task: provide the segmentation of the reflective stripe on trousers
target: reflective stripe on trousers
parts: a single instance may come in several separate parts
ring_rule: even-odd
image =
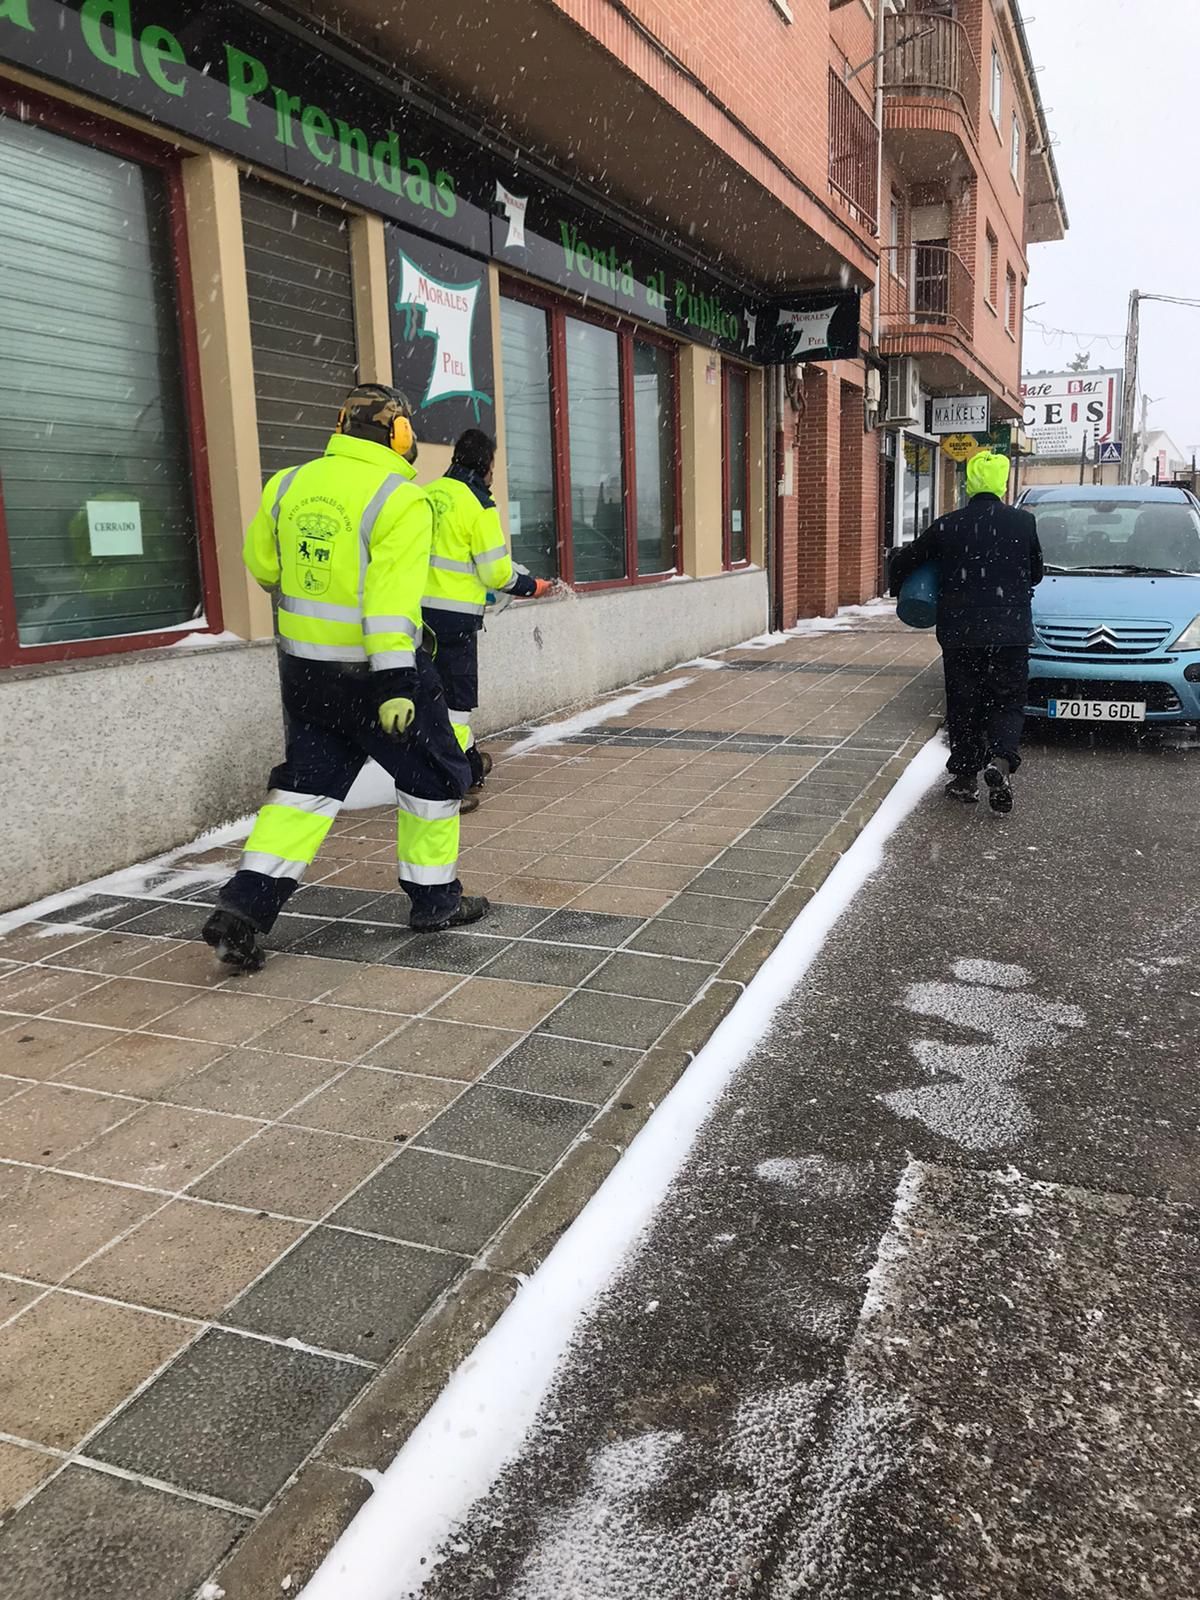
[[[471,715],[470,711],[448,710],[448,714],[453,732],[460,747],[464,752],[469,749],[473,741],[471,725]]]
[[[240,869],[274,878],[287,878],[299,882],[318,852],[341,806],[337,798],[283,790],[272,790],[260,810],[244,847]]]
[[[397,807],[397,848],[398,876],[400,880],[423,885],[451,884],[456,880],[459,848],[460,802],[456,800],[435,801],[422,798],[398,789],[396,793]]]

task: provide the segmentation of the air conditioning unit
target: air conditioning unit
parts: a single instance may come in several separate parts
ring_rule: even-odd
[[[887,405],[884,421],[887,426],[915,426],[921,419],[922,409],[918,362],[910,356],[891,360],[888,368]]]

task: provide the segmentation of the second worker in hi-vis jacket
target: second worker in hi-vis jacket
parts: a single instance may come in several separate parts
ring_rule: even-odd
[[[424,619],[438,640],[435,664],[445,691],[456,736],[472,767],[472,788],[480,787],[491,765],[490,758],[476,747],[471,721],[478,702],[478,637],[490,594],[506,592],[517,598],[542,597],[557,590],[554,581],[531,577],[514,567],[491,491],[496,448],[494,440],[479,429],[469,429],[458,438],[447,474],[425,489],[434,513],[433,542],[428,578],[422,602]],[[469,797],[463,809],[474,809],[479,800]]]

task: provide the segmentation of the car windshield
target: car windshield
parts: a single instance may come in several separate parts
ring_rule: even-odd
[[[1200,575],[1200,516],[1188,504],[1159,501],[1082,499],[1035,502],[1030,508],[1036,519],[1045,562],[1051,571],[1173,572]]]

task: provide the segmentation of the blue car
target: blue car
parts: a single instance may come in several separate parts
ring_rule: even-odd
[[[1174,487],[1065,487],[1032,490],[1019,501],[1036,516],[1047,576],[1034,592],[1034,641],[1030,663],[1029,715],[1036,717],[1121,725],[1200,721],[1200,502],[1186,489]]]

